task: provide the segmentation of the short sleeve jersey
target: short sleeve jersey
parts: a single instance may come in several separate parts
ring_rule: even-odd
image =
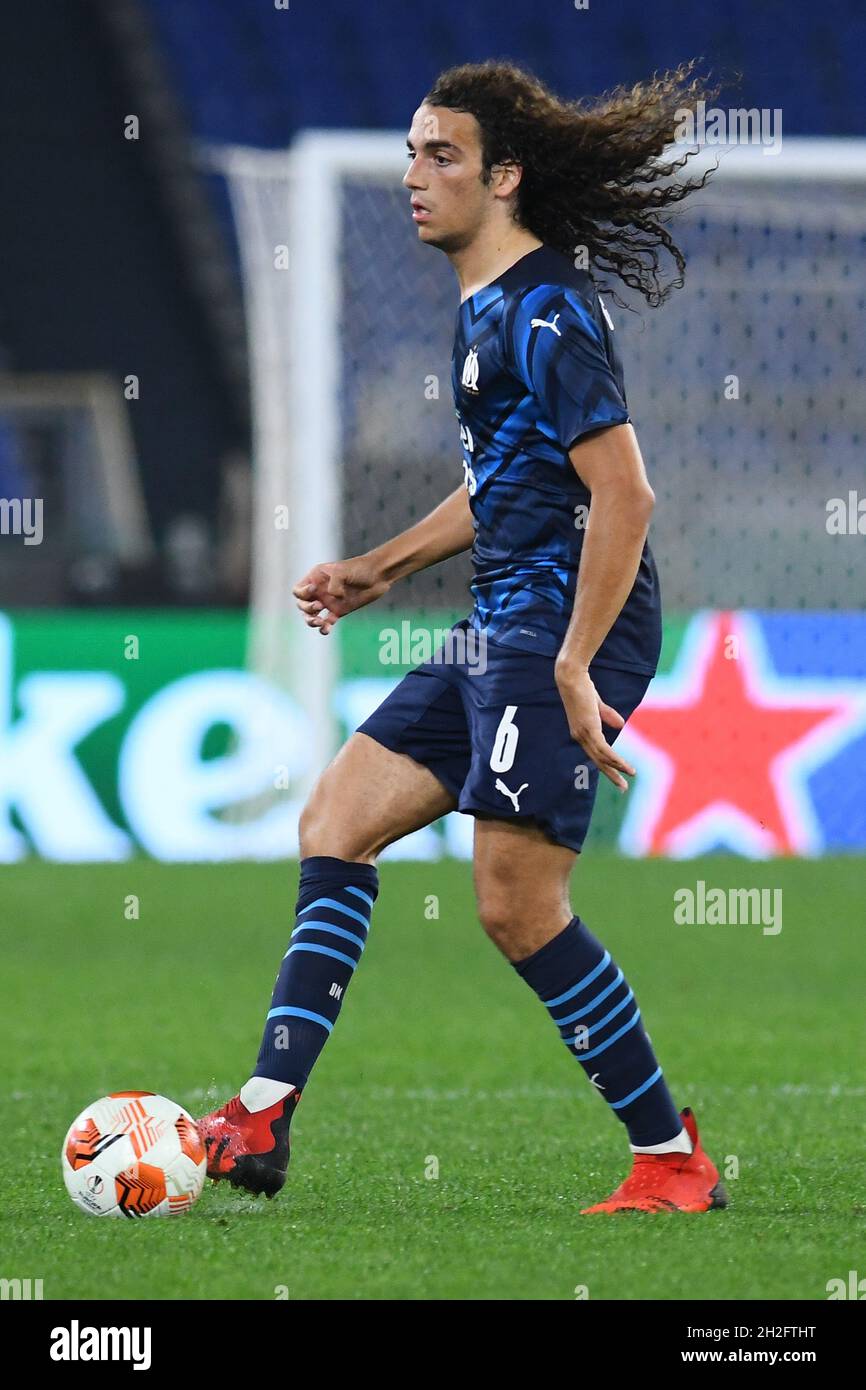
[[[551,247],[543,246],[525,256],[459,306],[452,363],[452,384],[463,452],[463,465],[475,527],[472,624],[494,641],[553,656],[561,645],[572,612],[583,538],[591,497],[569,458],[570,447],[594,431],[629,421],[621,364],[612,340],[613,323],[589,275]],[[661,641],[660,597],[656,568],[649,546],[645,545],[632,591],[596,655],[595,663],[653,674],[656,669]]]

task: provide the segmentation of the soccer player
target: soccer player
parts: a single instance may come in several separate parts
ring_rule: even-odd
[[[613,273],[656,305],[672,287],[659,279],[659,251],[671,253],[682,283],[683,259],[660,214],[699,183],[677,178],[685,160],[662,157],[672,141],[676,114],[699,94],[688,67],[589,105],[562,101],[533,77],[506,62],[454,68],[442,74],[411,120],[405,183],[419,240],[447,254],[461,289],[451,374],[463,453],[464,481],[424,520],[364,555],[316,565],[293,589],[308,625],[325,636],[347,615],[382,596],[401,578],[472,547],[474,608],[452,631],[442,651],[407,675],[345,745],[322,775],[301,817],[297,921],[279,971],[254,1074],[226,1106],[201,1120],[210,1176],[272,1197],[286,1180],[291,1115],[338,1016],[365,943],[378,890],[377,857],[386,846],[455,809],[474,815],[474,874],[480,923],[549,1013],[568,1051],[625,1129],[632,1153],[632,1171],[610,1198],[584,1210],[704,1211],[727,1204],[717,1169],[701,1146],[693,1113],[676,1107],[624,972],[569,904],[569,877],[587,831],[600,774],[624,791],[634,770],[611,746],[655,673],[662,639],[657,571],[646,540],[654,500],[629,415],[609,310],[596,289],[596,273]]]

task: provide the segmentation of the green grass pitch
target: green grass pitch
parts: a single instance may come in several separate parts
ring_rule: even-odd
[[[626,861],[591,853],[573,874],[572,902],[629,976],[676,1100],[694,1106],[707,1150],[727,1175],[732,1207],[704,1216],[579,1217],[579,1208],[608,1195],[630,1166],[624,1131],[562,1047],[541,1006],[483,935],[475,916],[467,865],[384,863],[368,950],[293,1124],[293,1154],[287,1186],[273,1203],[209,1184],[193,1213],[175,1220],[134,1223],[90,1218],[73,1208],[62,1185],[58,1152],[67,1124],[86,1103],[113,1089],[141,1088],[165,1093],[198,1114],[232,1095],[249,1072],[276,969],[292,924],[296,865],[172,867],[142,861],[120,866],[68,868],[31,862],[2,869],[4,954],[1,1275],[44,1279],[44,1297],[156,1299],[573,1299],[585,1287],[590,1299],[825,1299],[827,1280],[866,1270],[863,1143],[864,1083],[862,861],[841,859],[753,864],[722,857],[684,863]],[[754,926],[675,926],[672,893],[701,879],[710,885],[783,888],[783,928],[775,937]],[[140,919],[125,920],[124,899],[140,898]],[[428,917],[430,894],[438,898],[438,920]]]

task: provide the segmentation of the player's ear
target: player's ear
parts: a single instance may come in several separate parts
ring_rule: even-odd
[[[523,166],[513,161],[506,161],[491,166],[491,174],[494,186],[494,192],[496,196],[504,198],[508,197],[515,193],[521,181],[523,170]]]

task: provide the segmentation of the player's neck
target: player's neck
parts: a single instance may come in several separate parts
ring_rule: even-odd
[[[457,277],[460,290],[461,303],[497,278],[524,256],[543,245],[542,241],[527,229],[513,226],[494,237],[487,235],[478,237],[470,245],[449,256]]]

